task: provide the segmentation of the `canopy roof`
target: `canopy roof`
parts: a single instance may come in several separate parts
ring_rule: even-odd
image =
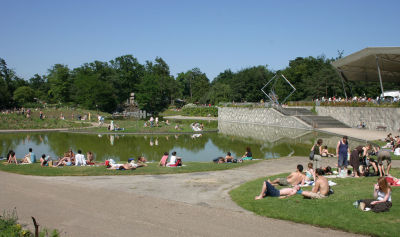
[[[380,81],[379,74],[380,69],[381,80],[385,82],[400,82],[400,47],[369,47],[340,59],[331,63],[340,73],[345,80],[358,81]]]

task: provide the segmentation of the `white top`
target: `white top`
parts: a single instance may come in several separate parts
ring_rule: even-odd
[[[175,164],[177,159],[177,157],[175,156],[171,156],[169,163],[167,165]]]
[[[383,200],[386,195],[385,193],[379,190],[378,189],[377,196],[377,200],[379,201]],[[389,197],[387,201],[390,201],[391,203],[391,191],[389,194]]]
[[[86,163],[85,158],[83,154],[76,154],[75,157],[75,166],[79,166],[84,165],[82,166],[86,165]]]
[[[400,156],[400,148],[396,148],[394,152],[394,155]]]

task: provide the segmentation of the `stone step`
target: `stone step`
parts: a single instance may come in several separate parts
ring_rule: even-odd
[[[349,126],[329,116],[318,116],[315,115],[311,116],[294,116],[300,119],[310,125],[317,128],[349,128]]]

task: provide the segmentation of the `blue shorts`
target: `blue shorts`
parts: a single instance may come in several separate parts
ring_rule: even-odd
[[[280,195],[280,191],[277,189],[271,184],[267,181],[265,181],[267,189],[266,189],[265,193],[265,197],[268,196],[275,197],[279,197]]]
[[[348,160],[347,153],[345,154],[341,154],[339,153],[338,163],[338,167],[342,167],[346,166],[347,168],[348,164]]]
[[[72,162],[66,162],[66,166],[71,166],[72,164]]]

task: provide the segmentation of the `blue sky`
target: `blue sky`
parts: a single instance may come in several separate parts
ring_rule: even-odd
[[[108,61],[124,54],[132,54],[142,63],[160,56],[169,64],[172,75],[198,67],[211,80],[226,69],[236,71],[250,66],[267,65],[273,70],[279,70],[287,66],[289,61],[298,57],[316,56],[337,57],[337,50],[344,50],[344,56],[367,47],[378,46],[400,46],[400,22],[398,16],[400,1],[373,1],[367,0],[325,1],[321,0],[305,1],[292,0],[282,1],[224,1],[189,1],[160,1],[156,0],[150,1],[58,1],[0,0],[0,20],[2,24],[0,34],[0,57],[5,59],[9,67],[15,70],[19,76],[28,79],[36,73],[45,74],[50,67],[56,63],[67,64],[71,69],[95,60]]]

